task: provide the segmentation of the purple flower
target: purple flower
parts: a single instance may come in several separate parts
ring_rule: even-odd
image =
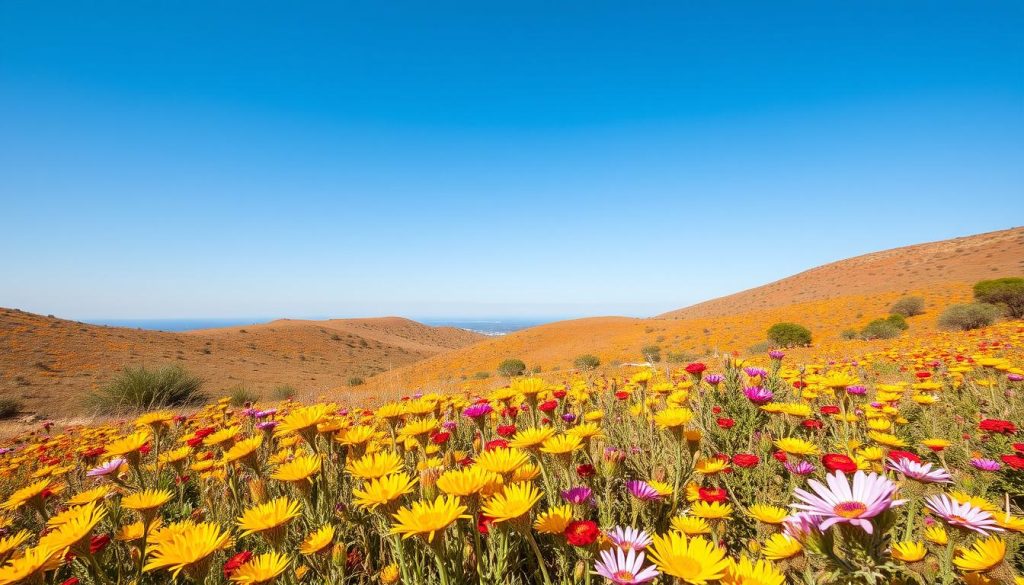
[[[744,372],[750,377],[763,377],[767,376],[768,372],[762,368],[750,367],[745,367]]]
[[[769,357],[773,360],[780,361],[785,357],[785,353],[779,350],[772,350],[768,352]]]
[[[561,492],[562,498],[568,503],[576,505],[583,504],[587,504],[591,503],[593,494],[591,489],[585,486],[577,486]]]
[[[274,421],[263,421],[255,425],[256,428],[260,430],[269,431],[273,430],[279,423],[278,421]]]
[[[863,386],[857,385],[846,386],[846,392],[851,395],[863,395],[867,393],[867,388]]]
[[[645,553],[631,550],[625,553],[620,549],[609,549],[601,552],[601,559],[595,563],[595,572],[616,585],[629,585],[647,583],[657,578],[661,573],[652,565],[644,567]]]
[[[254,416],[258,419],[266,418],[273,415],[277,413],[277,408],[271,408],[263,410],[257,412]]]
[[[575,421],[577,417],[575,414],[571,413],[566,413],[562,415],[561,416],[562,420],[567,423],[571,423]]]
[[[995,460],[983,458],[975,458],[970,461],[973,466],[980,470],[990,472],[1001,470],[1001,464]]]
[[[760,405],[765,404],[772,401],[774,396],[772,391],[766,388],[759,386],[752,386],[743,389],[745,395],[752,403]]]
[[[800,460],[795,463],[787,461],[783,466],[792,474],[803,476],[809,475],[815,471],[814,465],[805,460]]]
[[[815,514],[808,512],[798,512],[786,517],[783,521],[783,530],[785,534],[797,540],[802,541],[806,536],[818,532],[818,527],[821,523],[821,517]]]
[[[5,455],[14,451],[14,449],[5,447],[4,448],[0,448],[0,455]]]
[[[905,500],[893,500],[897,488],[896,484],[884,476],[875,473],[867,474],[858,470],[854,475],[852,485],[848,482],[844,473],[838,470],[835,474],[826,476],[827,486],[816,480],[809,480],[808,485],[813,489],[814,493],[798,488],[794,489],[794,494],[802,503],[791,504],[790,507],[818,515],[824,520],[818,525],[818,529],[824,531],[836,524],[847,523],[859,527],[869,534],[874,533],[871,519],[893,507],[903,504]]]
[[[724,376],[720,374],[711,374],[704,376],[704,380],[709,384],[716,386],[724,380]]]
[[[476,420],[492,412],[493,410],[489,403],[483,403],[475,404],[465,408],[462,412],[463,416]]]
[[[126,460],[122,458],[114,458],[90,470],[85,474],[89,477],[103,477],[117,472],[121,466],[125,464]]]
[[[1024,375],[1019,374],[1015,373],[1010,373],[1008,374],[1007,375],[1007,379],[1012,382],[1017,382],[1024,381]]]
[[[258,409],[252,408],[247,408],[242,410],[240,414],[247,417],[254,418],[257,413],[259,412]]]
[[[639,552],[644,550],[653,540],[651,536],[645,531],[630,527],[625,527],[617,526],[605,534],[613,545],[624,551],[633,550]]]
[[[641,480],[631,480],[626,483],[627,488],[631,495],[635,498],[642,501],[651,501],[660,499],[660,493],[646,482]]]
[[[897,460],[889,458],[888,463],[889,469],[894,470],[913,480],[923,483],[951,483],[952,479],[949,473],[944,469],[940,468],[932,469],[933,465],[930,463],[918,463],[906,458]]]
[[[456,429],[457,427],[457,422],[448,420],[442,423],[441,427],[447,431],[452,431]]]

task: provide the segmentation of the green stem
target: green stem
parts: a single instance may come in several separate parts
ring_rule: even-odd
[[[520,531],[528,542],[535,555],[542,574],[545,585],[551,585],[551,581],[547,571],[544,558],[529,528],[528,527]],[[589,579],[589,571],[587,574]]]

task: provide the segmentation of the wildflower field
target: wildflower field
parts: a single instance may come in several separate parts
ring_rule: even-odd
[[[1024,583],[1024,436],[1018,430],[1024,422],[1024,323],[1011,321],[977,331],[900,338],[883,350],[841,360],[779,350],[743,361],[733,357],[662,367],[518,378],[487,394],[415,394],[390,403],[358,406],[290,401],[233,407],[225,400],[192,413],[156,412],[101,426],[41,431],[4,442],[0,454],[0,584],[223,583],[658,583],[778,585],[784,583]]]

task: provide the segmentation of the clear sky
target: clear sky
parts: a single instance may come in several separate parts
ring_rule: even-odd
[[[6,0],[0,11],[0,305],[73,318],[410,315],[417,316],[652,314],[764,283],[826,262],[879,249],[1024,225],[1024,3],[972,1],[756,2],[279,2],[48,2]]]

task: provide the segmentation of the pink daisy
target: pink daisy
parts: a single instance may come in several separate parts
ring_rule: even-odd
[[[818,528],[823,531],[836,524],[847,523],[859,527],[869,534],[873,533],[872,518],[906,501],[893,499],[897,486],[889,479],[876,473],[866,474],[862,471],[856,471],[851,485],[843,472],[839,471],[826,477],[827,486],[816,480],[809,480],[808,485],[814,490],[814,494],[800,488],[794,489],[794,495],[804,503],[791,504],[790,507],[820,515],[822,521]]]
[[[925,500],[927,508],[933,513],[951,526],[975,531],[985,536],[990,532],[999,532],[1003,530],[996,522],[991,513],[978,508],[967,502],[961,503],[945,494],[928,496]]]
[[[645,560],[645,553],[631,550],[624,554],[623,549],[616,548],[606,550],[601,552],[601,559],[595,563],[595,573],[617,585],[626,585],[646,583],[658,577],[660,572],[653,566],[642,567]]]
[[[617,526],[605,534],[613,545],[625,551],[628,550],[643,551],[646,547],[652,543],[653,539],[646,531],[637,529],[632,527],[625,527]]]
[[[887,463],[889,469],[896,471],[911,479],[924,483],[948,483],[952,482],[951,476],[945,469],[939,468],[932,469],[933,465],[930,463],[921,463],[915,462],[909,459],[889,459]]]

